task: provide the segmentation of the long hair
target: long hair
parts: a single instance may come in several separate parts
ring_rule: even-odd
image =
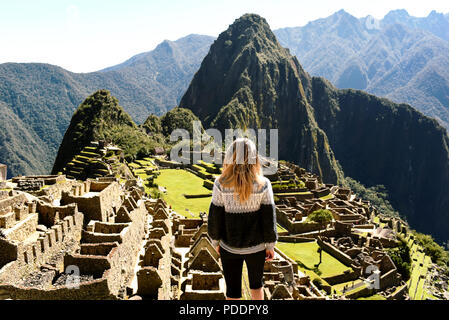
[[[219,178],[219,182],[225,187],[234,188],[235,195],[241,203],[245,202],[250,196],[253,190],[253,185],[255,181],[259,185],[263,183],[263,174],[259,156],[254,142],[246,138],[238,138],[228,147],[225,156],[222,173]]]

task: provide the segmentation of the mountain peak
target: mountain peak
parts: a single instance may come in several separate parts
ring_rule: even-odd
[[[352,16],[352,15],[343,9],[340,9],[340,10],[334,13],[333,15],[336,16],[340,17],[347,16]]]
[[[437,12],[436,10],[432,10],[429,14],[428,17],[431,18],[441,18],[445,19],[445,15],[442,13]]]
[[[238,19],[225,31],[221,33],[210,49],[178,106],[190,109],[202,122],[205,127],[218,128],[222,133],[231,128],[262,128],[269,129],[294,127],[294,130],[280,130],[279,135],[279,152],[280,158],[310,164],[310,168],[323,174],[327,181],[339,182],[341,174],[329,145],[326,135],[317,127],[312,110],[307,100],[307,95],[310,95],[310,78],[304,71],[296,58],[280,45],[265,19],[253,14],[245,15]],[[301,139],[297,139],[299,133],[303,134]]]
[[[112,96],[108,90],[98,90],[87,98],[83,102],[74,113],[69,126],[65,134],[57,155],[53,169],[54,173],[60,172],[65,165],[91,141],[103,139],[107,138],[106,132],[113,127],[128,127],[133,129],[137,127],[129,116],[118,103],[118,99]]]
[[[392,10],[387,13],[384,18],[405,18],[410,17],[410,16],[407,10],[403,9],[395,9],[397,10]]]
[[[247,42],[257,38],[266,38],[270,40],[275,42],[277,41],[266,20],[262,17],[256,14],[246,14],[235,20],[233,24],[231,24],[227,30],[221,34],[220,33],[219,39],[227,38],[227,40],[235,40],[240,43]]]

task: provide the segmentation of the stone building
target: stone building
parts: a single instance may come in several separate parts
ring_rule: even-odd
[[[107,183],[93,180],[73,185],[71,192],[61,191],[61,199],[55,199],[60,205],[43,201],[46,197],[37,198],[23,192],[12,191],[8,193],[2,192],[0,200],[0,226],[2,234],[0,238],[0,291],[4,297],[15,299],[114,299],[126,297],[126,289],[133,277],[139,251],[142,246],[142,240],[148,229],[147,221],[148,215],[140,190],[134,187],[122,190],[115,181]],[[90,199],[93,206],[88,206],[81,199]],[[81,198],[90,192],[92,197]],[[82,207],[86,215],[78,211]],[[76,290],[73,289],[73,280],[76,284]],[[70,275],[73,270],[75,276]]]

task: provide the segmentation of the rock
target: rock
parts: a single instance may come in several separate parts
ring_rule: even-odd
[[[36,229],[37,231],[46,232],[48,229],[45,225],[39,224]]]

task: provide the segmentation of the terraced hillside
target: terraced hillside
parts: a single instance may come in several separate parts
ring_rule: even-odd
[[[114,146],[105,146],[104,143],[95,142],[91,142],[88,146],[84,147],[79,154],[76,154],[72,160],[63,168],[61,173],[66,175],[70,179],[85,180],[88,178],[95,178],[109,176],[113,177],[132,176],[128,168],[123,161],[123,154],[122,150]]]

